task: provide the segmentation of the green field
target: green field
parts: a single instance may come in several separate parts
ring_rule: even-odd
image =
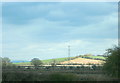
[[[14,63],[12,64],[19,65],[31,65],[31,63],[29,62],[21,62],[19,63]]]
[[[44,64],[51,64],[54,60],[56,63],[68,60],[68,57],[64,57],[66,58],[57,58],[53,59],[41,60],[43,63]],[[31,65],[31,63],[29,62],[22,62],[20,63],[14,63],[12,64],[21,65]],[[75,57],[70,57],[73,58]]]
[[[105,60],[106,58],[102,56],[84,56],[82,57],[87,57],[95,59],[99,58],[97,59],[101,59]]]
[[[56,63],[68,60],[68,57],[65,58],[60,58],[52,59],[42,60],[43,63],[46,64],[52,63],[54,61],[58,62]]]

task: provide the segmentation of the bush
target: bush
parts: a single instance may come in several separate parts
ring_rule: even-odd
[[[2,71],[2,80],[3,82],[8,81],[40,81],[44,80],[46,76],[41,75],[41,74],[36,71],[16,71],[18,70],[11,71],[9,70],[5,71],[6,70]]]
[[[76,75],[74,74],[67,74],[57,73],[54,73],[50,74],[47,80],[48,81],[77,81],[78,79]]]

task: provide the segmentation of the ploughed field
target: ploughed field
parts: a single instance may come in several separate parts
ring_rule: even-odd
[[[102,64],[106,62],[101,60],[96,60],[83,58],[77,58],[72,60],[66,61],[64,61],[59,64]]]

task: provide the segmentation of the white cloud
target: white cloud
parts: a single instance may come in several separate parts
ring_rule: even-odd
[[[81,34],[84,38],[85,34],[88,38],[91,34],[91,38],[93,36],[94,37],[95,35],[97,39],[97,34],[99,38],[101,34],[101,37],[107,36],[108,38],[112,36],[116,36],[117,39],[118,33],[118,20],[117,13],[112,13],[112,14],[100,17],[101,18],[98,18],[102,20],[93,20],[98,22],[97,23],[95,22],[88,25],[80,26],[77,27],[73,29],[71,29],[71,31],[67,33],[64,34],[67,35],[69,34],[70,36],[74,35],[78,35],[81,36]],[[96,18],[98,19],[97,16]]]
[[[3,41],[4,39],[3,46],[3,56],[9,57],[13,60],[17,60],[19,59],[26,60],[30,60],[35,57],[37,57],[41,59],[45,59],[63,57],[67,57],[68,55],[68,45],[72,46],[71,47],[71,56],[75,56],[79,54],[84,54],[88,53],[95,54],[102,54],[106,51],[104,50],[113,46],[111,45],[117,45],[118,41],[117,42],[117,37],[118,33],[115,33],[118,31],[117,26],[117,13],[113,13],[113,12],[108,15],[103,16],[86,16],[86,19],[88,19],[88,21],[94,21],[88,25],[89,24],[86,24],[78,26],[70,26],[70,25],[72,22],[68,20],[62,20],[52,21],[43,17],[37,18],[30,20],[29,20],[28,24],[19,25],[9,24],[4,24],[3,29]],[[67,17],[66,16],[65,12],[60,10],[57,10],[49,12],[50,16],[52,15],[55,16],[55,15],[60,17],[63,16]],[[38,9],[35,10],[39,10],[39,6]],[[32,11],[34,8],[33,6]],[[49,6],[49,7],[53,8],[50,6]],[[64,24],[69,24],[67,25]],[[46,36],[46,40],[45,38]]]
[[[42,33],[42,32],[46,27],[46,31],[50,25],[51,29],[62,28],[66,28],[66,30],[69,28],[71,28],[68,32],[74,36],[76,34],[82,33],[86,33],[86,34],[90,32],[94,35],[93,33],[99,33],[95,31],[100,31],[108,30],[113,31],[114,29],[110,29],[111,26],[116,26],[116,21],[117,23],[116,17],[117,19],[116,14],[111,14],[113,15],[106,16],[102,19],[104,20],[97,23],[89,25],[87,25],[81,28],[77,27],[72,27],[61,26],[63,25],[59,26],[64,22],[54,22],[43,19],[36,19],[31,21],[30,24],[23,26],[24,25],[19,26],[13,25],[5,25],[5,27],[8,26],[10,26],[5,29],[4,37],[7,38],[3,41],[5,41],[8,43],[3,44],[3,56],[5,56],[9,57],[13,60],[17,60],[19,59],[26,60],[30,60],[35,57],[42,59],[56,58],[59,57],[67,57],[68,55],[68,45],[71,45],[71,56],[75,56],[79,54],[84,54],[88,53],[95,54],[102,54],[106,51],[104,50],[113,46],[111,45],[117,45],[118,42],[117,39],[113,38],[94,38],[70,39],[62,40],[62,42],[53,42],[55,41],[49,42],[42,42],[44,41],[34,42],[34,41],[36,38],[34,38],[33,34],[37,32]],[[38,39],[42,38],[38,36],[37,38],[40,38]],[[7,42],[8,39],[11,42]],[[65,34],[61,33],[62,34],[65,36],[66,36]],[[10,28],[9,30],[9,27],[12,27],[12,29]],[[106,19],[109,18],[109,21]],[[68,36],[71,36],[68,34],[67,32]],[[100,33],[101,34],[103,32],[100,32]],[[77,36],[82,36],[80,35],[79,35]],[[117,28],[115,29],[116,30],[117,30]],[[117,36],[117,33],[116,34]]]
[[[79,54],[85,54],[90,53],[95,55],[100,54],[102,54],[106,51],[104,50],[112,47],[112,45],[117,45],[118,42],[117,39],[101,39],[103,40],[97,39],[86,40],[88,39],[84,40],[72,40],[64,42],[50,43],[35,43],[29,44],[25,46],[20,47],[20,45],[18,45],[19,47],[20,48],[12,47],[14,45],[9,45],[8,48],[10,49],[5,49],[3,52],[5,57],[6,56],[7,56],[14,60],[15,59],[29,60],[35,57],[37,57],[41,59],[57,58],[60,57],[68,57],[68,45],[72,46],[71,47],[71,56],[75,56]],[[9,57],[8,55],[9,53]],[[13,49],[15,50],[12,50]]]

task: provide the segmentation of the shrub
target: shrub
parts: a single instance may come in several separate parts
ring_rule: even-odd
[[[78,80],[77,76],[74,74],[67,74],[57,73],[54,73],[50,74],[47,80],[48,81],[74,81]]]

